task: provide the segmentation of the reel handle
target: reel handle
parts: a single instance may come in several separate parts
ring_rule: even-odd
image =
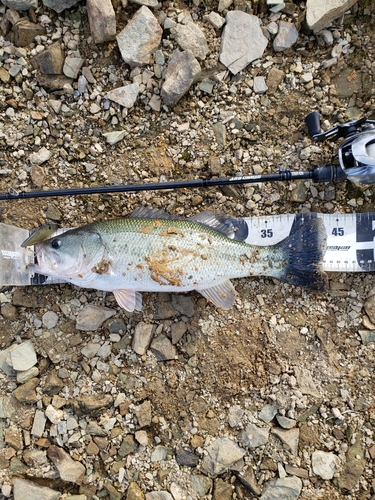
[[[321,133],[320,120],[320,115],[318,111],[313,111],[307,115],[305,119],[308,129],[309,135],[313,138]]]

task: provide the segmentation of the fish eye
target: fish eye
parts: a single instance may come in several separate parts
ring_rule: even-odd
[[[59,249],[61,245],[61,239],[54,239],[53,241],[52,239],[51,245],[53,249]]]

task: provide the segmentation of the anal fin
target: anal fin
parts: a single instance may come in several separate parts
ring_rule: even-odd
[[[119,305],[128,312],[132,312],[135,310],[141,311],[142,307],[142,296],[140,292],[133,290],[120,289],[112,291]]]
[[[234,305],[236,294],[235,288],[229,280],[228,280],[220,284],[201,290],[197,290],[197,291],[216,306],[226,310],[230,309]]]

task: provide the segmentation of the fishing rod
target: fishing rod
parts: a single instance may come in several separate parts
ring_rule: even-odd
[[[170,182],[148,183],[128,185],[104,186],[23,192],[11,189],[6,193],[0,195],[0,200],[24,199],[112,193],[148,191],[153,190],[164,190],[205,187],[280,181],[286,182],[296,180],[312,180],[319,183],[347,180],[364,184],[375,184],[375,121],[364,118],[357,120],[351,120],[343,124],[337,125],[325,132],[321,132],[320,125],[320,117],[318,111],[313,111],[306,118],[309,134],[315,142],[321,142],[326,140],[335,141],[340,138],[344,138],[338,149],[339,165],[330,165],[318,166],[310,171],[293,172],[289,168],[285,169],[279,168],[278,173],[221,178],[215,178]]]

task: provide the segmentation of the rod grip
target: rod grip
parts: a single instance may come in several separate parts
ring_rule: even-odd
[[[320,115],[318,111],[312,111],[305,119],[308,129],[309,135],[312,137],[321,133],[320,122]]]

